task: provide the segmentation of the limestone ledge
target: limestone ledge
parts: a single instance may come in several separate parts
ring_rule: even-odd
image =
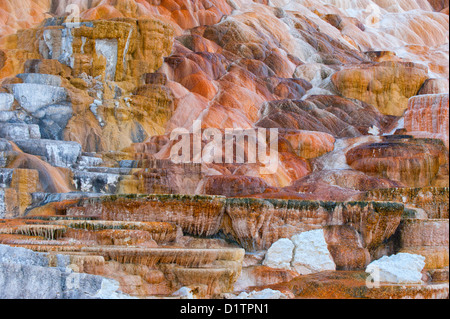
[[[105,220],[150,221],[161,221],[174,223],[180,226],[185,233],[195,236],[210,236],[219,235],[237,242],[245,249],[250,251],[270,248],[271,244],[281,238],[290,237],[296,233],[336,225],[347,225],[354,228],[361,234],[365,248],[374,249],[393,234],[399,225],[404,209],[404,205],[400,203],[386,202],[335,202],[241,198],[227,198],[219,196],[163,195],[115,195],[75,200],[66,204],[61,212],[71,216],[94,217]],[[29,210],[28,217],[38,213],[42,210]]]

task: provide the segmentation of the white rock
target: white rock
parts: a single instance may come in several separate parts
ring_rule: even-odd
[[[287,299],[288,297],[280,291],[267,288],[261,291],[253,291],[249,293],[243,292],[233,299]]]
[[[95,43],[95,48],[97,53],[105,57],[106,61],[106,68],[105,72],[106,80],[114,81],[115,75],[118,56],[118,44],[117,39],[97,39]]]
[[[295,246],[293,260],[291,264],[294,270],[300,274],[308,274],[331,270],[336,270],[336,266],[328,249],[325,239],[323,229],[319,229],[294,235],[291,239]]]
[[[5,123],[0,126],[0,137],[5,138],[9,140],[26,139],[39,139],[41,136],[39,126],[34,124],[12,123]]]
[[[37,111],[41,107],[49,105],[56,104],[60,102],[66,101],[68,97],[65,89],[61,87],[57,87],[53,86],[38,84],[22,83],[11,85],[14,96],[18,101],[22,108],[29,112],[33,112]]]
[[[11,120],[15,115],[15,112],[13,111],[0,111],[0,122],[7,122]]]
[[[369,264],[366,268],[366,272],[371,274],[374,281],[382,282],[403,284],[404,283],[422,283],[422,271],[425,265],[425,257],[420,255],[405,253],[400,253],[392,256],[385,256]]]
[[[271,245],[267,252],[264,260],[263,265],[274,268],[289,269],[291,268],[291,262],[293,257],[294,243],[290,240],[286,238],[282,238],[277,241]]]
[[[14,97],[12,94],[4,93],[0,93],[0,111],[8,111],[10,110],[12,106],[14,101]]]
[[[27,140],[15,140],[16,145],[23,151],[30,154],[45,157],[47,160],[47,162],[54,166],[63,167],[68,167],[76,163],[78,159],[81,154],[81,146],[79,143],[70,141],[60,141],[44,139],[35,139],[31,140],[29,139]]]

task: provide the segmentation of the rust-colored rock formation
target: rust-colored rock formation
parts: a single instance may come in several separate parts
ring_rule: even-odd
[[[355,147],[346,153],[347,163],[353,168],[364,172],[370,175],[386,178],[400,182],[407,186],[414,187],[423,187],[432,186],[434,181],[437,177],[441,166],[448,164],[448,154],[446,153],[444,144],[438,140],[414,139],[408,136],[396,135],[398,136],[386,137],[384,141],[380,143],[365,144]]]
[[[334,74],[332,80],[336,88],[343,96],[360,100],[375,106],[382,114],[390,115],[401,116],[406,108],[410,97],[416,95],[423,84],[428,78],[427,69],[420,65],[410,63],[388,62],[382,62],[378,64],[345,69]]]
[[[279,238],[288,238],[296,233],[321,228],[327,225],[337,224],[341,225],[350,224],[362,235],[364,246],[370,249],[377,246],[386,238],[391,236],[399,223],[403,208],[396,204],[368,203],[350,202],[346,203],[332,202],[283,200],[241,199],[233,199],[228,201],[223,232],[231,236],[247,249],[266,249]],[[372,217],[371,223],[365,219],[368,214]]]
[[[439,138],[444,142],[447,148],[449,147],[449,94],[428,94],[426,95],[412,97],[409,101],[407,109],[404,116],[404,124],[407,131],[411,134],[418,137],[422,137]]]
[[[333,200],[346,201],[357,197],[361,192],[383,188],[396,187],[404,186],[401,183],[384,178],[371,176],[355,170],[342,169],[336,170],[322,170],[314,172],[296,181],[290,186],[283,189],[280,195],[284,192],[291,194],[297,193],[300,198],[316,200]]]
[[[439,299],[446,298],[448,291],[448,286],[444,283],[421,285],[414,284],[401,286],[396,284],[381,284],[375,287],[367,285],[368,273],[355,271],[351,272],[342,271],[340,272],[326,272],[298,277],[285,284],[271,285],[270,288],[291,293],[297,298],[345,299],[413,299],[417,298],[430,299]]]
[[[377,110],[373,106],[360,101],[347,99],[336,96],[321,95],[309,97],[305,100],[283,100],[270,102],[262,106],[261,113],[262,117],[255,125],[262,127],[270,127],[285,128],[297,130],[306,130],[324,132],[336,137],[354,137],[367,134],[370,129],[375,126],[382,130],[391,124],[393,119],[389,117],[384,116]]]
[[[366,192],[359,197],[360,200],[369,200],[382,201],[386,200],[395,202],[399,202],[419,208],[424,210],[428,218],[435,219],[443,218],[448,219],[449,207],[449,188],[438,188],[431,187],[427,188],[390,188],[373,190]]]

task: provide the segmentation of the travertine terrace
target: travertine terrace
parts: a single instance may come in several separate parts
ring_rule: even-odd
[[[0,298],[201,298],[228,299],[271,294],[280,298],[415,298],[436,299],[449,298],[449,277],[449,4],[446,0],[42,0],[0,0]],[[268,144],[264,152],[251,148],[251,136],[213,147],[210,141],[232,129],[258,132],[256,140]],[[68,291],[66,281],[76,278],[80,286]],[[380,265],[381,281],[373,277],[373,265]],[[185,148],[189,150],[183,161],[174,160]],[[263,160],[269,151],[274,170]],[[184,132],[182,149],[176,132]]]

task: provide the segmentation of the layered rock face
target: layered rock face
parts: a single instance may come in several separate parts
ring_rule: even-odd
[[[264,298],[443,298],[448,297],[448,152],[448,93],[449,63],[448,0],[351,1],[223,0],[88,0],[5,0],[0,3],[0,240],[5,256],[27,255],[29,260],[50,260],[46,263],[9,259],[15,271],[0,270],[6,284],[0,287],[0,296],[66,298],[127,297],[116,290],[133,297]],[[77,276],[82,286],[67,290],[69,279]],[[50,287],[45,295],[33,288],[38,284]],[[378,280],[372,272],[376,268],[382,271]],[[28,278],[43,275],[39,283]]]
[[[449,121],[448,116],[449,108],[449,95],[444,93],[442,94],[434,94],[431,92],[425,95],[412,97],[408,103],[408,108],[404,116],[405,120],[404,124],[407,131],[417,137],[423,136],[424,137],[437,138],[443,140],[447,148],[449,147]]]
[[[415,65],[410,63],[389,62],[381,62],[372,66],[345,69],[333,74],[332,81],[338,92],[344,96],[364,101],[378,108],[382,114],[401,116],[406,108],[410,97],[416,95],[424,83],[428,78],[427,69],[419,65]]]
[[[347,152],[346,156],[348,164],[353,168],[364,172],[368,174],[386,178],[401,182],[405,185],[412,187],[423,187],[432,186],[433,181],[436,179],[441,166],[448,165],[448,158],[445,152],[446,148],[441,141],[420,139],[412,139],[407,136],[398,135],[388,139],[380,143],[364,144],[356,147]]]

